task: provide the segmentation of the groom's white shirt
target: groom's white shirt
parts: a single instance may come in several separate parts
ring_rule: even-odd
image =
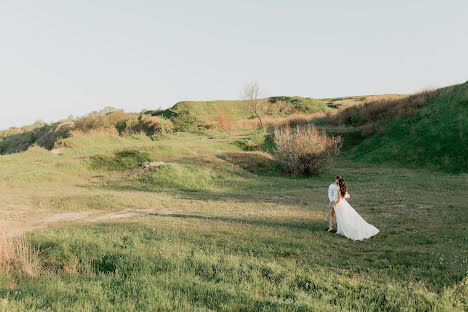
[[[330,203],[333,201],[336,201],[338,198],[338,191],[339,187],[334,183],[332,183],[329,187],[328,191],[328,195]]]

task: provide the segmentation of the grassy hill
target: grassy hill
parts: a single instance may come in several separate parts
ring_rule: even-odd
[[[280,125],[284,122],[300,124],[314,122],[333,135],[342,135],[347,156],[354,160],[363,160],[374,163],[392,162],[400,165],[427,168],[455,173],[467,172],[467,119],[468,83],[413,95],[378,95],[317,99],[298,97],[277,96],[265,99],[267,108],[264,114],[268,119],[269,124]],[[255,126],[257,124],[244,122],[253,117],[252,112],[245,101],[221,101],[183,101],[166,110],[148,111],[141,114],[124,112],[115,110],[96,112],[73,121],[63,121],[52,124],[37,123],[31,126],[0,131],[0,154],[7,154],[25,150],[34,144],[51,149],[57,140],[68,137],[73,130],[84,132],[103,129],[122,135],[126,135],[143,131],[152,136],[175,131],[194,131],[198,126],[201,131],[216,127],[215,119],[218,113],[228,113],[234,120],[242,122],[237,124],[238,129]],[[326,112],[329,116],[315,121],[315,112]],[[195,127],[185,125],[193,121],[197,123]],[[286,120],[288,116],[293,118]]]
[[[398,116],[387,122],[384,131],[377,133],[364,141],[350,151],[349,155],[352,159],[376,163],[391,162],[413,167],[421,167],[439,170],[443,170],[454,173],[468,172],[468,82],[436,90],[425,105],[409,116]]]

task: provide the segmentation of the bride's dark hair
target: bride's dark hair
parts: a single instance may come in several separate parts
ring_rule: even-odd
[[[344,197],[348,189],[346,182],[343,178],[339,177],[339,182],[338,182],[340,189],[341,196]]]

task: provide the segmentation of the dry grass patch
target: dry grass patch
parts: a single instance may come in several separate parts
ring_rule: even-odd
[[[223,131],[229,134],[234,130],[234,123],[233,118],[231,113],[229,112],[218,110],[214,119],[214,128],[219,131]]]
[[[41,267],[41,263],[39,257],[40,252],[38,248],[32,245],[29,237],[24,235],[15,237],[8,237],[5,233],[0,236],[0,270],[7,273],[15,272],[22,275],[33,277],[37,275]]]
[[[401,97],[386,97],[373,99],[372,98],[361,105],[359,105],[348,107],[335,113],[327,113],[327,120],[329,124],[338,125],[353,125],[357,126],[367,124],[379,120],[386,120],[391,119],[397,116],[414,114],[418,109],[427,104],[434,94],[434,90],[425,90],[412,95]]]
[[[285,117],[267,117],[263,118],[264,126],[268,128],[275,128],[294,127],[309,124],[316,120],[327,116],[324,112],[317,112],[319,113],[307,114],[302,114],[298,113]],[[235,122],[234,127],[236,129],[259,129],[261,126],[258,119],[243,119]]]

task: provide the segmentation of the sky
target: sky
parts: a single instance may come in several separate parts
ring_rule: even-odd
[[[244,84],[257,80],[264,96],[287,95],[319,98],[356,95],[415,92],[425,88],[440,87],[468,81],[468,1],[458,0],[319,1],[274,0],[198,1],[90,0],[50,0],[44,1],[0,0],[0,129],[30,124],[38,120],[50,122],[71,116],[79,116],[110,106],[130,111],[169,107],[181,100],[239,99]]]

